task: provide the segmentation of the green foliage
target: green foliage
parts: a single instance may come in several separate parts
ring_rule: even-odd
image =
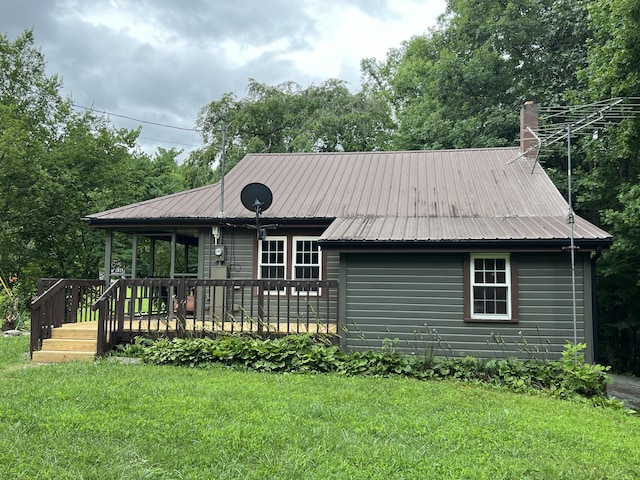
[[[260,371],[279,372],[324,372],[333,371],[343,355],[337,347],[315,342],[311,335],[293,335],[264,340],[236,335],[226,335],[215,338],[162,340],[151,346],[142,349],[141,358],[145,361],[151,363],[194,367],[209,363],[218,362],[231,367]],[[139,353],[129,349],[127,353]]]
[[[220,364],[244,370],[271,372],[319,373],[332,372],[347,376],[402,376],[420,379],[452,379],[458,381],[487,384],[523,393],[544,393],[558,398],[576,400],[596,399],[606,396],[606,366],[585,363],[581,351],[587,346],[583,344],[574,345],[567,344],[560,361],[497,359],[484,362],[473,357],[457,357],[453,358],[433,357],[423,358],[398,352],[393,347],[393,342],[387,341],[381,351],[360,351],[344,354],[335,346],[316,341],[309,335],[293,335],[265,340],[237,335],[228,335],[215,338],[162,340],[148,345],[148,340],[138,341],[133,346],[124,349],[127,355],[138,355],[147,363],[163,365],[198,367]],[[620,407],[619,403],[612,401],[610,405]],[[608,403],[597,400],[593,404]]]
[[[328,80],[317,86],[312,85],[304,89],[294,82],[286,82],[276,86],[270,86],[250,80],[245,98],[239,99],[229,93],[201,109],[197,123],[203,134],[203,140],[207,147],[192,153],[181,169],[189,187],[197,187],[219,179],[223,149],[223,144],[225,149],[225,171],[231,170],[247,153],[274,152],[359,151],[382,150],[389,145],[389,138],[394,125],[391,119],[389,106],[384,99],[366,90],[351,94],[344,81]],[[216,173],[212,174],[212,165],[216,165]]]
[[[510,146],[519,138],[517,112],[524,101],[531,100],[544,104],[566,103],[580,85],[577,73],[586,63],[586,41],[590,34],[586,1],[528,0],[524,1],[484,2],[473,0],[449,1],[437,29],[407,41],[398,49],[392,50],[385,62],[363,61],[362,66],[369,87],[382,93],[393,105],[399,128],[393,139],[394,149],[429,149]]]
[[[640,375],[640,231],[638,227],[638,214],[640,206],[640,120],[636,119],[609,126],[598,141],[589,142],[583,185],[587,186],[579,194],[579,200],[586,198],[590,207],[601,215],[605,227],[614,237],[614,244],[609,252],[605,252],[599,264],[598,286],[599,290],[599,340],[598,351],[601,360],[611,365],[616,371]],[[588,44],[588,63],[580,73],[588,87],[589,100],[598,100],[618,96],[637,97],[640,87],[640,4],[633,0],[598,0],[590,2],[589,9],[593,35]]]
[[[597,408],[541,396],[523,395],[449,380],[420,382],[398,376],[279,375],[222,368],[172,368],[107,360],[51,365],[30,365],[25,369],[28,337],[0,338],[0,478],[167,479],[298,479],[321,480],[337,478],[406,479],[635,479],[640,468],[640,419],[609,408]]]
[[[27,31],[13,41],[0,34],[0,212],[0,264],[3,270],[17,274],[26,290],[25,300],[33,295],[38,277],[96,278],[103,262],[104,242],[102,233],[88,228],[81,218],[89,214],[176,191],[182,186],[176,159],[179,152],[161,149],[155,158],[140,154],[136,146],[139,130],[116,129],[104,118],[91,113],[77,113],[72,108],[71,100],[60,95],[61,81],[56,75],[47,76],[44,57],[36,47],[33,32]],[[130,250],[122,255],[129,260]]]
[[[562,375],[558,380],[558,384],[559,396],[566,397],[566,396],[591,398],[597,396],[604,396],[606,393],[606,376],[603,374],[611,368],[596,364],[589,364],[584,362],[584,356],[581,352],[586,346],[585,342],[574,345],[567,343],[562,353],[561,368]]]

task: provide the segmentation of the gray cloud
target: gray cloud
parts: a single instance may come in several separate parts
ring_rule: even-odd
[[[396,0],[323,0],[292,1],[288,0],[192,0],[177,2],[173,0],[24,0],[20,1],[0,0],[0,32],[13,39],[27,29],[33,29],[37,44],[45,56],[48,72],[59,74],[63,79],[64,93],[72,95],[75,103],[154,122],[190,128],[194,125],[199,109],[228,91],[242,98],[249,78],[272,85],[292,80],[304,86],[320,83],[332,75],[311,72],[300,67],[291,56],[296,52],[304,57],[312,54],[316,47],[332,41],[322,29],[331,24],[314,17],[312,12],[332,11],[336,8],[355,7],[372,19],[396,19],[399,14],[389,6]],[[150,153],[158,146],[183,148],[188,152],[192,147],[178,144],[200,145],[197,133],[143,125],[140,144]],[[359,58],[351,58],[346,44],[342,56],[329,59],[338,77],[349,82],[356,90],[359,85]],[[117,127],[136,128],[139,122],[113,117],[112,121]],[[424,31],[433,23],[433,19],[425,19]],[[444,11],[444,0],[429,0],[441,6]],[[405,39],[420,32],[407,32]],[[388,48],[399,46],[391,43]]]

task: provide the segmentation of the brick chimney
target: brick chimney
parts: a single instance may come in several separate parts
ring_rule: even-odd
[[[521,153],[528,158],[536,158],[539,150],[538,140],[536,138],[532,133],[527,130],[528,127],[535,133],[537,134],[538,128],[538,107],[533,101],[526,101],[521,109],[520,116],[520,149]]]

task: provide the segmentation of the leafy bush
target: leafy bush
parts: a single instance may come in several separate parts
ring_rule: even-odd
[[[215,362],[237,368],[275,372],[324,372],[335,371],[343,355],[337,347],[316,342],[311,335],[293,335],[264,340],[236,335],[226,335],[217,338],[161,340],[143,348],[139,356],[148,363],[195,367]]]
[[[607,367],[585,363],[581,351],[587,346],[581,343],[577,345],[567,344],[559,361],[538,360],[498,359],[484,361],[471,357],[446,358],[440,357],[421,358],[414,355],[408,355],[395,351],[392,343],[386,343],[381,351],[359,351],[348,354],[343,353],[336,346],[321,342],[310,335],[293,335],[270,339],[261,339],[237,335],[227,335],[215,338],[160,340],[154,342],[138,338],[134,344],[120,349],[123,353],[138,356],[148,363],[195,367],[206,366],[214,363],[226,365],[233,368],[269,372],[334,372],[345,376],[366,375],[388,376],[398,375],[420,379],[448,379],[492,385],[523,393],[542,392],[559,398],[577,400],[593,399],[593,405],[622,406],[620,402],[606,399]]]

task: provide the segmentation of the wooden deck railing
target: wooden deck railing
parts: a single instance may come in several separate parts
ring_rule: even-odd
[[[89,316],[85,316],[84,307],[76,306],[76,313],[63,317],[59,311],[63,303],[58,297],[63,286],[74,284],[72,280],[62,280],[52,286],[32,303],[32,333],[36,322],[38,335],[32,343],[32,351],[40,347],[42,339],[50,337],[50,329],[63,323],[92,319],[98,321],[98,354],[104,354],[116,344],[128,341],[137,336],[213,336],[225,333],[248,333],[264,337],[300,333],[309,333],[330,336],[337,340],[338,326],[338,281],[309,281],[247,280],[231,279],[221,280],[182,278],[178,279],[119,279],[95,296]],[[73,310],[76,303],[70,302],[65,310]]]
[[[41,279],[38,284],[38,296],[31,302],[31,335],[30,352],[40,349],[44,339],[51,338],[51,332],[52,328],[58,327],[65,323],[73,323],[99,320],[97,314],[90,309],[102,293],[105,281],[95,280]]]

